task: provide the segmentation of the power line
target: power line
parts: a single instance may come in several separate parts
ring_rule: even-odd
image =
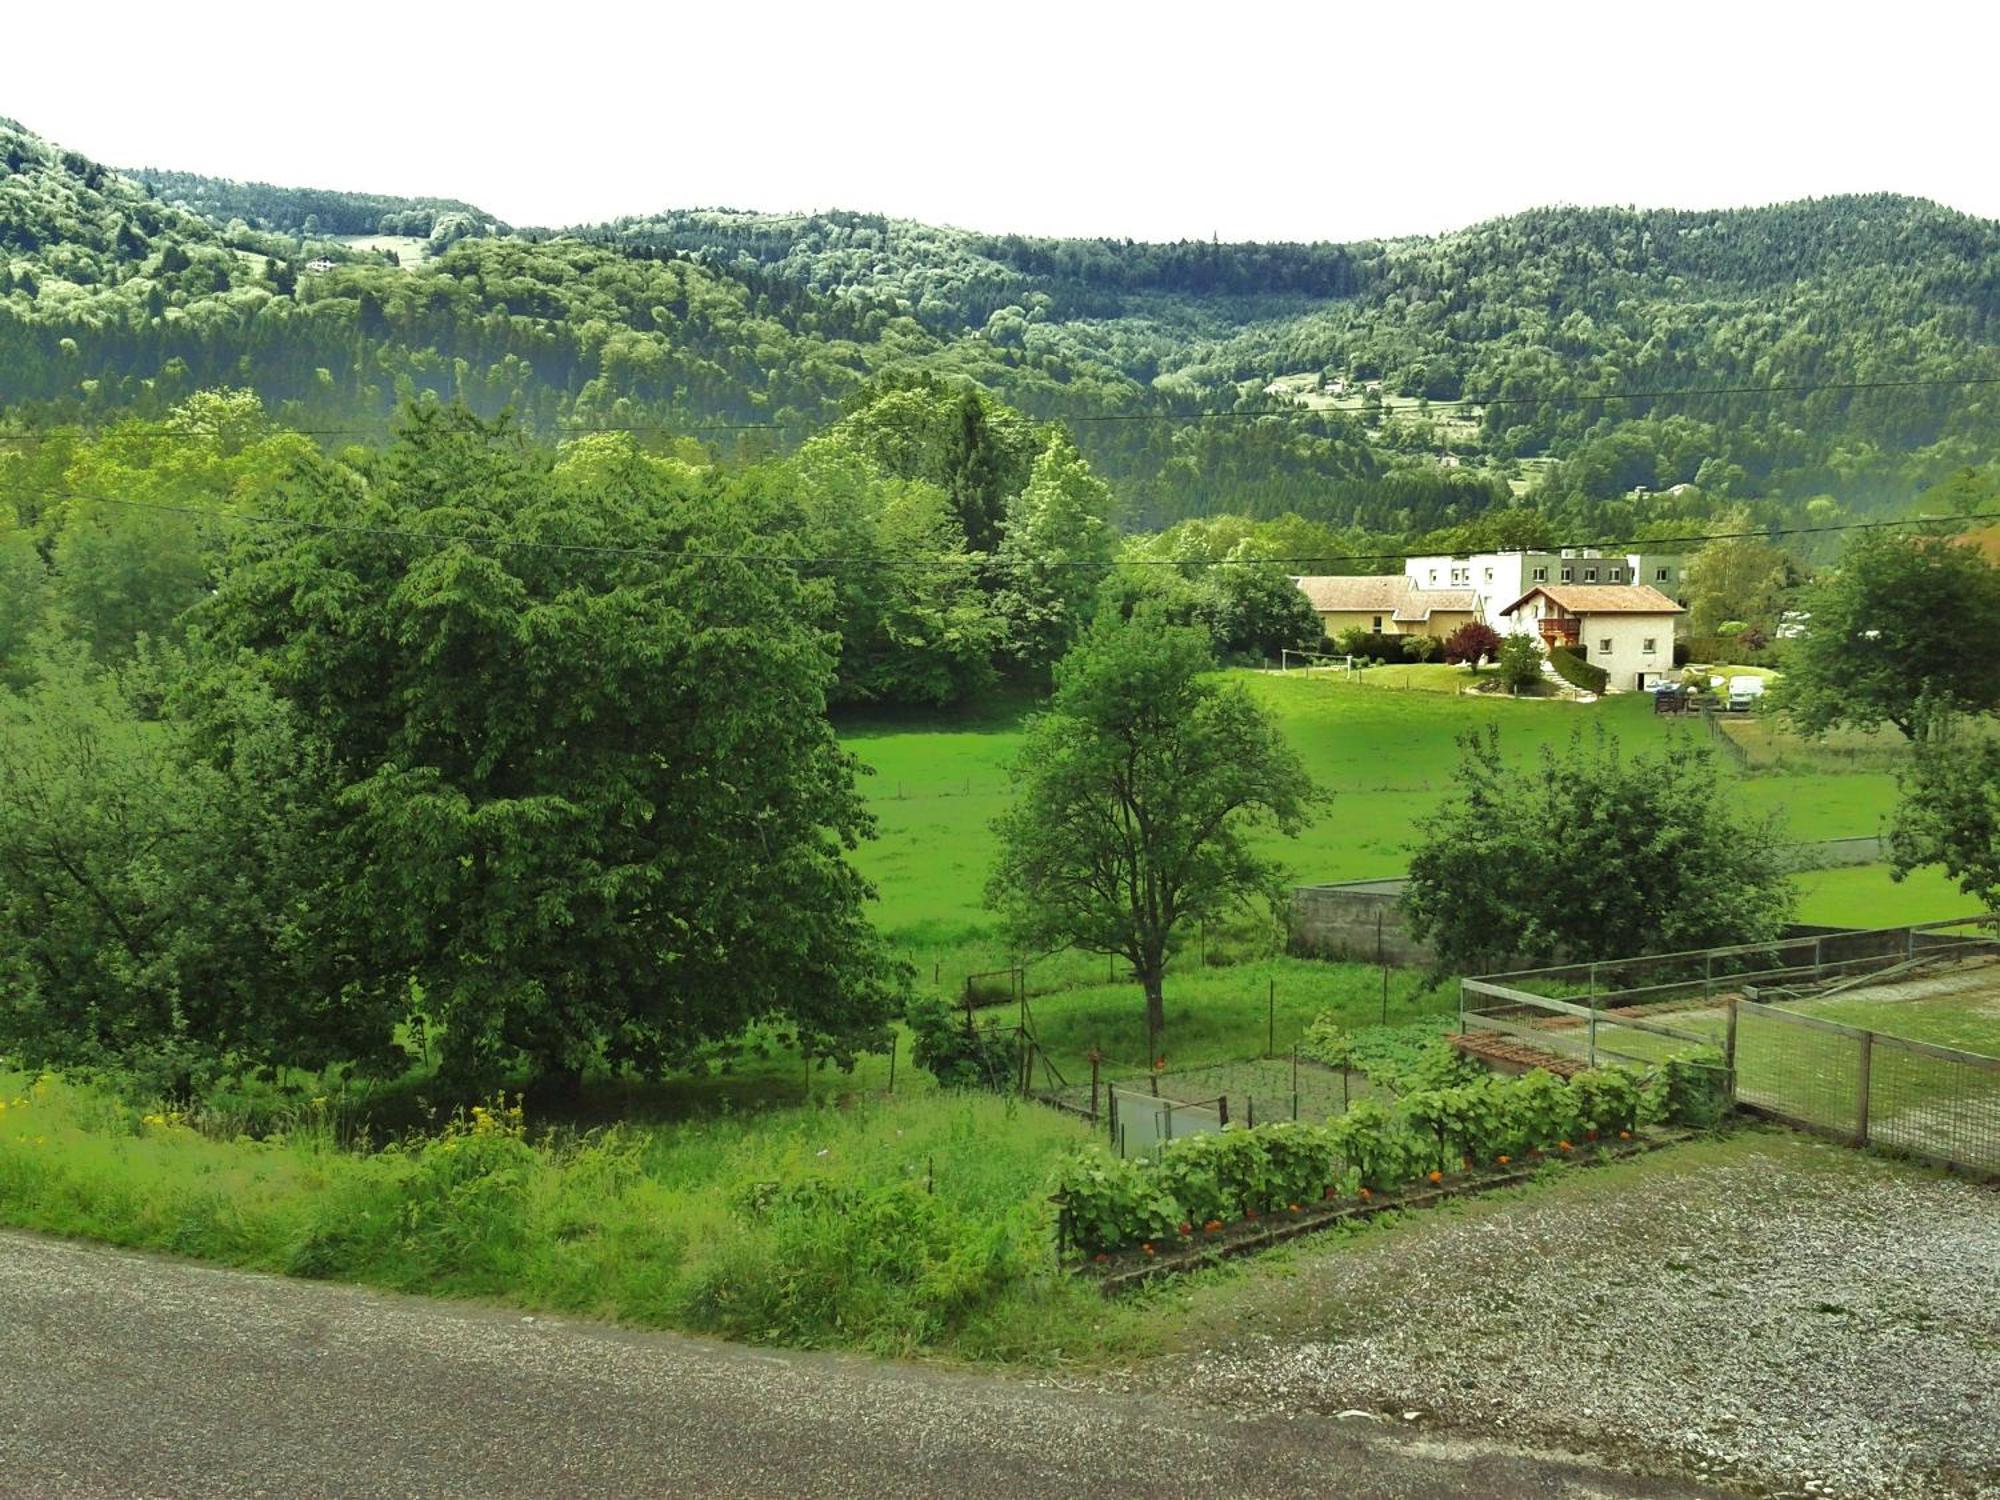
[[[1938,377],[1912,377],[1862,381],[1781,383],[1763,385],[1590,392],[1562,395],[1483,396],[1425,399],[1428,411],[1474,407],[1481,409],[1543,405],[1573,408],[1612,402],[1645,401],[1681,401],[1827,393],[1850,393],[1899,389],[1948,389],[2000,385],[2000,374]],[[1294,404],[1286,406],[1182,413],[1166,412],[1078,413],[1030,418],[1079,425],[1146,423],[1191,424],[1205,422],[1358,415],[1365,407],[1316,407]],[[550,435],[557,440],[601,433],[680,435],[721,432],[790,432],[815,430],[839,419],[830,416],[779,421],[590,424],[559,429]],[[165,426],[151,427],[98,428],[98,435],[192,441],[211,438],[212,433]],[[314,437],[373,436],[385,430],[380,426],[274,427],[268,435],[294,434]],[[0,443],[45,442],[67,434],[60,432],[0,433]],[[1386,416],[1410,415],[1413,409],[1383,407]]]
[[[316,533],[423,542],[435,546],[460,545],[676,562],[710,561],[834,569],[933,567],[959,569],[1013,566],[988,554],[906,558],[647,548],[423,531],[405,527],[360,526],[68,491],[42,491],[36,497],[44,500],[73,501],[187,516],[206,521],[288,528]],[[1592,549],[1604,552],[1647,551],[1729,540],[1762,540],[1874,530],[1908,529],[2000,520],[2000,512],[1968,512],[1938,516],[1752,529],[1617,541],[1567,541],[1510,550],[1554,554]],[[1421,552],[1405,549],[1396,552],[1315,554],[1233,559],[1116,558],[1106,561],[1039,561],[1027,566],[1104,571],[1126,568],[1292,568],[1326,563],[1400,562]]]

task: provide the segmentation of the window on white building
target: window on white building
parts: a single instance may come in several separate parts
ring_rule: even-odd
[[[1609,582],[1618,583],[1623,581],[1623,569],[1615,567],[1610,569],[1607,576]]]
[[[1438,575],[1437,569],[1433,568],[1428,570],[1428,581],[1433,584],[1436,583]]]
[[[1532,579],[1536,582],[1545,582],[1547,578],[1547,567],[1538,567],[1533,570]]]
[[[1594,568],[1585,569],[1584,581],[1587,583],[1593,583],[1597,581],[1597,574],[1598,570]]]
[[[1644,638],[1642,649],[1645,654],[1652,654],[1656,653],[1657,647],[1657,638]]]
[[[1611,654],[1613,647],[1613,641],[1609,638],[1603,638],[1600,642],[1600,654],[1605,655]]]
[[[1492,568],[1489,567],[1484,569],[1484,579],[1487,583],[1493,581],[1494,573]]]
[[[1561,582],[1568,583],[1573,580],[1574,571],[1572,568],[1566,567],[1561,570]]]
[[[1657,582],[1666,582],[1669,578],[1669,569],[1666,567],[1658,567],[1655,576]]]
[[[1382,617],[1377,615],[1372,618],[1372,632],[1379,634],[1382,629]]]

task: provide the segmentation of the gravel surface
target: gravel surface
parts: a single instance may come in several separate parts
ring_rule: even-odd
[[[1590,1173],[1455,1217],[1413,1218],[1382,1236],[1305,1252],[1285,1277],[1263,1277],[1215,1315],[1196,1358],[1162,1362],[1147,1377],[1238,1410],[1417,1412],[1448,1428],[1558,1442],[1768,1494],[1910,1499],[2000,1495],[2000,1188],[1942,1179],[1801,1138],[1762,1134]]]
[[[1626,1478],[1593,1463],[1523,1452],[1518,1444],[1373,1429],[1310,1415],[1227,1413],[1180,1400],[837,1357],[781,1353],[235,1272],[14,1234],[0,1234],[0,1496],[55,1500],[77,1497],[563,1497],[1033,1497],[1227,1496],[1374,1500],[1696,1500],[1711,1492],[1686,1484]]]

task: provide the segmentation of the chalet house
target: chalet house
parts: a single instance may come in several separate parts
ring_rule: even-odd
[[[1608,691],[1645,690],[1672,671],[1675,623],[1683,607],[1649,584],[1537,584],[1499,612],[1517,629],[1534,631],[1545,648],[1568,645],[1587,661],[1609,672]]]
[[[1358,576],[1304,576],[1296,580],[1322,621],[1324,633],[1330,639],[1354,627],[1382,635],[1429,635],[1443,639],[1476,617],[1477,598],[1470,589],[1428,589],[1416,587],[1406,575],[1362,575]]]

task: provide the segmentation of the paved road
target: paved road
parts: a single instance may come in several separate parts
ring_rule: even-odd
[[[1602,1474],[1585,1467],[1310,1417],[1233,1419],[1214,1411],[1114,1394],[838,1357],[785,1354],[258,1276],[20,1235],[0,1234],[0,1495],[62,1500],[66,1497],[433,1496],[1025,1497],[1338,1496],[1348,1500],[1459,1500],[1463,1497],[1698,1497],[1699,1490]]]

